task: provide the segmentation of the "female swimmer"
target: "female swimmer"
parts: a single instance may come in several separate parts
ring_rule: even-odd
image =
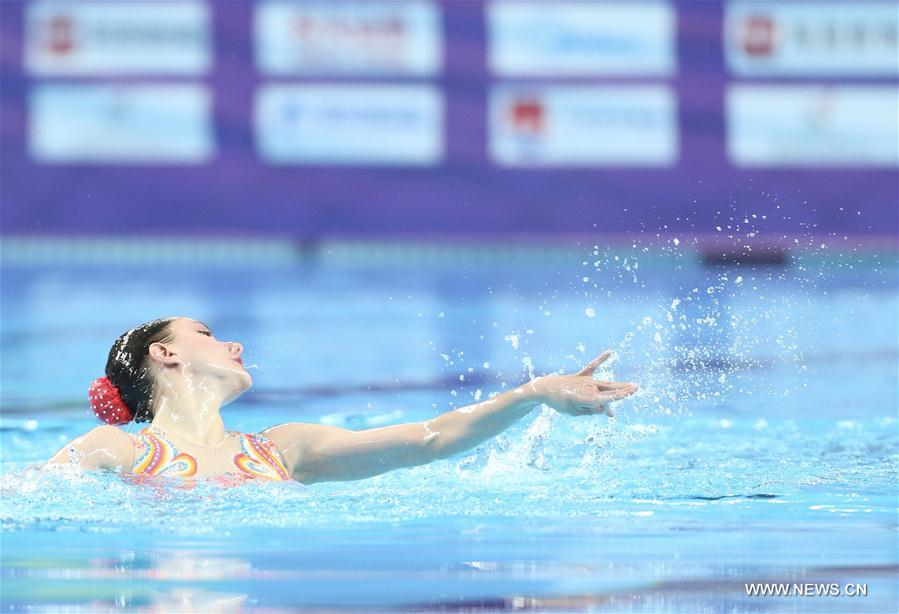
[[[105,377],[96,379],[90,390],[91,405],[98,416],[107,423],[77,438],[49,459],[51,463],[76,463],[85,469],[108,469],[128,473],[183,477],[251,477],[308,482],[362,479],[400,468],[421,465],[465,451],[498,434],[543,403],[561,413],[575,416],[613,413],[608,404],[635,393],[637,384],[596,381],[592,378],[596,368],[612,354],[606,351],[575,375],[544,376],[482,402],[451,411],[425,421],[356,431],[318,424],[292,422],[273,426],[256,435],[227,431],[219,411],[251,386],[253,381],[241,361],[242,344],[216,340],[207,325],[187,317],[159,319],[134,328],[118,338],[110,350]],[[151,423],[134,436],[113,425],[132,421]]]

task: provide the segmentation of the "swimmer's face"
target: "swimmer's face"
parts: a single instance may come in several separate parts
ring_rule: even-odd
[[[174,339],[165,345],[170,354],[168,364],[177,364],[183,375],[194,380],[197,386],[215,386],[223,395],[223,404],[229,402],[238,396],[252,385],[252,378],[243,366],[241,356],[244,347],[238,342],[217,340],[208,326],[196,319],[181,317],[172,321],[169,327]]]

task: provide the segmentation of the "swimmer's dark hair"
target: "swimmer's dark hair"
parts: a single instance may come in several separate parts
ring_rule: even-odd
[[[117,338],[109,352],[105,373],[112,384],[117,388],[122,399],[132,413],[134,422],[150,422],[153,417],[153,381],[148,362],[150,344],[159,342],[164,343],[173,341],[174,335],[169,326],[176,318],[162,318],[141,325],[128,331]]]

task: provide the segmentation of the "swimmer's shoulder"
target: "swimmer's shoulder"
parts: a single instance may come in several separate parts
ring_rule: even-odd
[[[285,467],[290,475],[297,479],[296,471],[303,456],[307,445],[314,434],[323,425],[299,422],[289,422],[270,427],[258,433],[258,436],[271,443],[280,455]]]
[[[130,471],[133,465],[135,454],[135,438],[125,431],[113,425],[101,425],[75,439],[61,449],[50,459],[49,463],[64,463],[77,462],[83,469],[109,469],[119,471],[125,470]]]
[[[87,435],[91,437],[95,442],[111,445],[122,450],[132,449],[137,438],[123,429],[113,425],[100,425],[90,431]]]

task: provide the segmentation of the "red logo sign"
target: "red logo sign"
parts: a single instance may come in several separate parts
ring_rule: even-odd
[[[57,16],[50,19],[46,24],[47,32],[47,47],[52,54],[59,55],[64,55],[72,52],[75,46],[75,26],[73,20],[67,16]]]
[[[743,29],[741,33],[741,45],[748,56],[769,56],[773,54],[775,50],[776,25],[771,17],[762,15],[749,16],[744,23]]]
[[[545,128],[546,117],[544,105],[541,101],[534,99],[519,99],[512,104],[510,109],[509,118],[512,127],[516,132],[534,135],[539,135],[543,133]]]

